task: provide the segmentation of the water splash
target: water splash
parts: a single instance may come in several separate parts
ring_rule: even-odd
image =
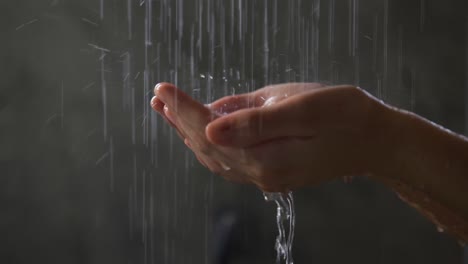
[[[278,264],[282,263],[289,264],[293,264],[292,249],[294,234],[295,222],[294,201],[292,192],[286,194],[280,193],[264,193],[264,199],[267,201],[274,201],[277,206],[277,214],[276,218],[277,222],[278,234],[276,239],[275,248],[277,252],[276,263]]]

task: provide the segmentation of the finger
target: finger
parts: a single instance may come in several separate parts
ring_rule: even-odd
[[[166,122],[170,124],[176,131],[180,139],[185,140],[187,137],[186,133],[181,129],[174,123],[170,120],[164,115],[163,116]]]
[[[232,168],[227,169],[225,165],[221,164],[221,162],[216,161],[209,157],[200,153],[195,153],[196,156],[199,162],[203,165],[213,173],[224,178],[225,180],[236,183],[243,184],[251,183],[253,182],[249,181],[247,177],[238,171]]]
[[[304,100],[300,97],[292,97],[284,100],[279,103],[266,108],[244,109],[219,118],[210,123],[206,128],[206,133],[207,137],[212,143],[225,146],[236,147],[248,147],[270,141],[276,138],[293,137],[307,137],[316,133],[312,129],[310,124],[314,115],[304,110]]]
[[[223,115],[237,111],[242,109],[254,107],[258,107],[260,103],[255,93],[247,93],[249,94],[244,94],[229,96],[224,97],[208,105],[210,110],[214,113],[221,115]]]
[[[207,164],[205,162],[200,155],[195,153],[195,155],[197,159],[204,167],[209,168]]]
[[[204,127],[208,121],[210,117],[210,112],[205,106],[191,98],[191,97],[182,91],[178,89],[173,85],[168,83],[161,83],[156,86],[155,91],[158,97],[178,119],[184,120],[186,122],[190,124],[194,127]]]
[[[183,140],[187,137],[186,136],[184,132],[177,126],[177,124],[166,115],[166,108],[164,104],[160,99],[155,96],[151,99],[150,105],[151,104],[152,109],[158,112],[165,120],[168,123],[174,128],[175,128],[179,137]]]
[[[151,100],[150,104],[152,108],[152,109],[161,114],[163,113],[164,104],[160,99],[155,96],[151,99]]]
[[[220,175],[224,170],[220,164],[216,161],[201,153],[196,153],[196,156],[197,158],[200,162],[201,163],[212,172],[215,174]]]
[[[169,110],[169,108],[166,104],[163,109],[164,114],[167,119],[173,124],[177,126],[178,125],[177,123],[177,119],[178,119],[176,115],[172,112],[174,111]]]
[[[180,129],[175,125],[173,124],[171,124],[173,128],[175,128],[178,135],[181,140],[185,140],[185,138],[187,138],[186,134]],[[169,119],[168,121],[170,122]]]

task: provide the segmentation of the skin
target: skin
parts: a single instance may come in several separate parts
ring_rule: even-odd
[[[213,172],[231,181],[254,184],[265,192],[284,192],[306,186],[319,184],[333,179],[357,175],[365,175],[392,188],[405,200],[441,227],[468,242],[468,197],[466,193],[468,186],[468,140],[413,114],[386,105],[361,89],[351,86],[334,86],[328,87],[315,83],[294,83],[269,86],[251,93],[224,97],[208,105],[201,104],[171,84],[161,83],[155,87],[155,96],[151,101],[152,108],[158,112],[176,129],[184,142],[195,154],[200,162]]]

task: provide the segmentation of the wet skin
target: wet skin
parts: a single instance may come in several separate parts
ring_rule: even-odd
[[[364,175],[381,182],[393,189],[405,200],[441,227],[464,240],[468,240],[468,197],[466,193],[468,186],[468,140],[411,113],[394,108],[383,103],[361,89],[351,86],[325,86],[315,83],[292,83],[269,86],[251,93],[224,97],[208,105],[201,104],[171,84],[162,83],[155,86],[155,96],[151,101],[152,108],[161,114],[177,131],[184,142],[195,154],[200,162],[211,171],[231,181],[254,184],[266,192],[282,192],[320,183],[345,176]]]
[[[379,103],[375,100],[367,100],[368,95],[360,89],[350,86],[323,87],[319,84],[291,84],[270,86],[252,93],[225,97],[206,106],[194,100],[171,84],[162,83],[155,88],[155,96],[151,102],[152,107],[167,119],[178,131],[181,137],[202,163],[213,172],[233,181],[251,183],[266,191],[285,191],[347,175],[367,174],[365,163],[370,159],[364,155],[370,151],[362,148],[371,144],[365,142],[373,139],[366,134],[367,127],[375,126],[369,114],[372,108]]]

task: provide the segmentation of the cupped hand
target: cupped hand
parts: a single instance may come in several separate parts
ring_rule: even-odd
[[[214,113],[206,106],[196,101],[173,85],[168,83],[160,83],[155,88],[155,95],[151,101],[151,106],[155,110],[171,125],[176,129],[179,135],[184,142],[195,154],[198,160],[206,167],[216,174],[220,175],[229,180],[242,183],[252,182],[245,173],[245,164],[248,159],[243,157],[244,153],[242,149],[224,147],[214,145],[206,138],[205,131],[206,126],[214,119],[219,116]]]
[[[378,124],[378,113],[382,104],[361,89],[351,86],[326,87],[315,83],[298,83],[269,86],[251,93],[225,97],[207,106],[200,104],[172,85],[165,83],[158,85],[155,90],[155,96],[152,100],[152,107],[162,115],[178,130],[180,135],[202,163],[212,171],[234,181],[254,183],[264,191],[286,191],[308,185],[318,184],[324,181],[344,176],[372,173],[370,167],[373,146],[377,144]]]

